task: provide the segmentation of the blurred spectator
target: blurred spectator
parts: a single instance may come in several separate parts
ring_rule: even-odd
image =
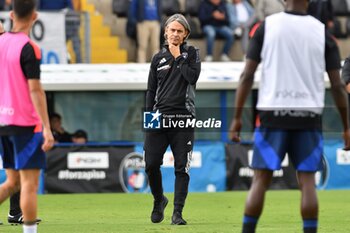
[[[235,35],[241,37],[242,47],[243,53],[246,54],[247,48],[248,47],[249,33],[251,26],[254,24],[255,20],[254,10],[252,6],[245,0],[231,0],[233,1],[227,3],[227,8],[229,19],[231,29],[234,30]]]
[[[11,9],[11,0],[0,0],[0,11],[7,11]]]
[[[283,0],[256,0],[255,10],[257,19],[258,21],[262,21],[268,16],[275,13],[281,12],[285,10],[285,1]]]
[[[78,144],[83,144],[87,143],[88,139],[88,135],[87,135],[86,131],[80,129],[78,130],[74,133],[73,132],[72,138],[72,142]]]
[[[72,0],[40,0],[39,9],[42,10],[66,10],[66,41],[72,40],[73,48],[76,58],[76,63],[80,63],[82,62],[81,55],[80,46],[81,48],[81,43],[79,34],[80,22],[80,14],[75,11],[76,10],[80,10],[73,7]],[[80,7],[80,2],[73,0],[74,2],[74,6],[76,7]]]
[[[230,25],[227,11],[226,6],[226,2],[223,0],[203,0],[200,5],[199,12],[198,16],[201,23],[202,29],[207,41],[207,54],[204,61],[213,61],[213,50],[215,39],[217,35],[224,38],[225,42],[222,53],[221,57],[221,61],[231,61],[228,55],[234,41],[233,30],[229,27]]]
[[[52,132],[56,143],[65,142],[72,142],[72,137],[70,133],[66,132],[62,126],[62,119],[61,115],[57,113],[54,113],[50,115],[50,123]]]
[[[332,4],[330,0],[310,0],[309,3],[307,11],[309,15],[311,15],[318,19],[324,24],[325,24],[328,29],[332,29],[334,26],[334,19],[333,8]]]
[[[131,0],[130,13],[130,17],[132,21],[136,22],[137,32],[137,62],[144,63],[151,59],[146,57],[148,46],[152,47],[151,48],[152,56],[159,51],[160,45],[159,41],[160,33],[161,8],[160,4],[161,0]]]

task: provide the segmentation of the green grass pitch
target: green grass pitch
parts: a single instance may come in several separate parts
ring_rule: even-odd
[[[164,222],[157,224],[152,224],[149,217],[152,207],[152,198],[150,194],[88,194],[40,195],[38,199],[39,207],[39,216],[44,220],[38,227],[38,232],[43,233],[161,233],[213,233],[240,232],[243,209],[247,192],[237,192],[205,193],[190,193],[188,197],[183,215],[188,222],[188,226],[170,226],[170,220],[173,206],[171,201],[166,209]],[[302,233],[302,225],[299,213],[299,205],[300,191],[294,190],[292,191],[271,191],[267,193],[264,211],[259,223],[257,233]],[[319,233],[344,232],[350,232],[350,191],[340,190],[342,191],[318,191],[320,204],[319,219]],[[21,226],[11,226],[5,222],[9,203],[7,200],[0,208],[0,218],[5,224],[0,226],[1,233],[23,232]],[[173,194],[166,194],[170,201],[173,198]]]

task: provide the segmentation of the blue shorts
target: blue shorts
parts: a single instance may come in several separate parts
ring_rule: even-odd
[[[0,152],[3,162],[3,167],[6,169],[22,170],[23,169],[42,169],[46,167],[46,160],[44,151],[41,148],[43,141],[42,131],[35,133],[30,133],[15,135],[4,136],[0,136]]]
[[[321,130],[314,129],[308,130],[288,130],[265,128],[260,127],[255,129],[254,140],[254,149],[251,167],[255,169],[260,169],[277,170],[281,169],[281,164],[287,152],[289,157],[289,158],[297,171],[311,172],[315,172],[322,169],[323,142],[323,138]]]

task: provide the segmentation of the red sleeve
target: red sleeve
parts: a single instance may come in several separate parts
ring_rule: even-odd
[[[29,42],[30,44],[33,48],[35,56],[37,60],[41,60],[41,50],[38,45],[34,42],[30,40]]]
[[[252,28],[249,33],[249,38],[252,38],[259,27],[261,23],[262,22],[257,22]]]

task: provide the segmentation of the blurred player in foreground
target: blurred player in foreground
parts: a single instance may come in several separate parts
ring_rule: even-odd
[[[45,93],[42,88],[40,81],[40,62],[41,56],[40,49],[30,40],[28,36],[32,26],[37,17],[37,13],[35,9],[36,4],[36,0],[13,0],[13,10],[10,14],[13,21],[13,27],[11,31],[3,34],[0,38],[0,85],[3,89],[0,93],[0,152],[7,177],[6,181],[0,187],[0,203],[21,189],[21,198],[20,203],[23,214],[23,233],[33,233],[37,232],[37,194],[39,179],[40,169],[45,168],[45,152],[52,148],[54,141],[50,128]]]
[[[23,216],[22,212],[20,208],[20,191],[11,196],[10,199],[10,210],[8,216],[8,223],[13,224],[23,224]],[[1,20],[0,23],[0,35],[2,35],[5,31],[2,24],[1,25]],[[37,219],[38,224],[41,220],[42,219]],[[2,223],[0,220],[0,225],[2,225]]]
[[[306,15],[307,5],[308,0],[286,0],[286,12],[277,13],[266,18],[255,33],[250,43],[245,66],[236,95],[235,103],[236,111],[230,129],[230,139],[236,142],[240,141],[239,133],[242,125],[241,117],[244,103],[251,89],[258,64],[262,62],[262,68],[257,107],[259,112],[260,124],[255,130],[254,141],[254,154],[251,166],[254,170],[253,181],[247,197],[244,214],[242,232],[247,233],[255,232],[256,226],[263,209],[265,193],[269,187],[274,170],[280,170],[283,158],[287,152],[297,172],[297,176],[301,193],[301,211],[304,233],[317,233],[318,221],[318,202],[315,187],[315,171],[322,169],[322,163],[323,143],[321,117],[324,104],[325,89],[324,82],[324,71],[327,70],[335,103],[340,113],[343,126],[343,135],[346,149],[350,149],[350,135],[348,119],[348,103],[344,84],[340,78],[340,57],[338,48],[334,40],[325,30],[325,26],[314,17]]]

